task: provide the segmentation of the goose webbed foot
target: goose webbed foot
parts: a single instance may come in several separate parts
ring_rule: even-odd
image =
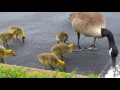
[[[94,44],[92,45],[91,46],[86,48],[87,49],[91,51],[95,51],[99,49],[95,47],[97,46]]]
[[[89,47],[93,47],[96,48],[96,45],[94,44]]]
[[[77,46],[76,50],[74,50],[74,52],[78,52],[85,51],[87,49],[85,48],[81,48],[81,46]]]
[[[91,51],[97,51],[99,49],[95,47],[88,47],[87,49]]]

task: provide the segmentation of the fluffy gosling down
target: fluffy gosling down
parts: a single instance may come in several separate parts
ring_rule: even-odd
[[[66,59],[65,55],[68,53],[69,53],[73,52],[76,48],[75,44],[69,44],[71,45],[63,44],[58,44],[56,45],[55,45],[51,48],[51,52],[55,54],[56,55],[62,56],[61,57],[62,60]]]
[[[9,28],[9,32],[14,34],[15,36],[16,34],[16,38],[18,41],[18,35],[20,38],[20,40],[21,38],[24,44],[25,36],[24,32],[22,28],[18,26],[10,26]]]
[[[6,44],[7,48],[9,46],[8,43],[12,38],[14,41],[14,34],[7,32],[3,32],[5,33],[0,33],[0,40],[3,41],[3,45],[5,46]]]
[[[78,48],[81,49],[81,47],[79,43],[80,35],[81,34],[82,34],[88,37],[94,37],[94,42],[92,46],[95,47],[95,44],[96,38],[100,38],[107,37],[109,42],[109,54],[111,58],[113,63],[113,67],[115,67],[116,63],[116,58],[118,55],[118,49],[115,43],[114,37],[111,31],[107,29],[106,28],[106,21],[103,15],[97,12],[74,12],[76,13],[72,13],[70,16],[70,18],[69,18],[73,28],[77,33],[78,39]]]
[[[40,62],[44,65],[44,69],[46,69],[46,66],[50,66],[53,70],[55,68],[52,66],[58,66],[64,69],[65,70],[66,69],[66,65],[64,61],[58,59],[57,56],[56,56],[52,53],[41,53],[43,54],[39,54],[37,57]]]
[[[9,56],[15,56],[15,51],[11,49],[7,50],[2,46],[0,46],[0,56],[2,63],[6,63],[6,62],[5,58]]]
[[[67,40],[68,42],[68,34],[65,32],[59,32],[58,34],[57,32],[56,39],[59,45],[60,42],[64,42],[64,44]]]

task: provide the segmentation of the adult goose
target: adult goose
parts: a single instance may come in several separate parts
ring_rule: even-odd
[[[111,57],[113,63],[113,67],[115,67],[116,62],[116,58],[118,54],[118,50],[115,43],[114,37],[111,31],[107,29],[106,28],[106,21],[103,15],[97,12],[75,12],[71,14],[70,13],[70,18],[69,18],[73,28],[77,33],[78,39],[78,45],[77,47],[79,50],[82,49],[79,43],[80,38],[80,34],[82,34],[86,36],[87,37],[94,37],[94,42],[92,46],[90,47],[95,47],[96,38],[100,38],[107,37],[109,42],[109,54]]]

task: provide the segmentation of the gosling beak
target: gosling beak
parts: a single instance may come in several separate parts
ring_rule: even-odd
[[[16,56],[15,53],[14,56]]]
[[[112,57],[111,56],[112,60],[113,67],[115,67],[116,63],[116,57]]]

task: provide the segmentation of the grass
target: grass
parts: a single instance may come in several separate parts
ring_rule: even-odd
[[[91,74],[87,77],[88,76],[77,75],[76,69],[74,70],[70,73],[60,72],[60,71],[56,69],[55,71],[45,70],[41,70],[33,68],[29,68],[21,66],[11,65],[4,64],[0,64],[0,78],[98,78],[98,75]]]
[[[91,74],[87,77],[90,78],[99,78],[99,75],[93,74]]]
[[[45,70],[40,70],[33,68],[34,69],[21,66],[11,65],[4,64],[0,64],[0,78],[77,78],[77,77],[81,78],[85,78],[85,76],[81,76],[77,75],[75,69],[73,72],[69,73],[61,72],[58,70],[53,71]]]
[[[11,68],[6,66],[7,67],[0,66],[0,78],[50,78],[52,77],[48,74],[44,74],[36,72],[32,73],[25,70],[24,67],[19,67],[15,66]]]

